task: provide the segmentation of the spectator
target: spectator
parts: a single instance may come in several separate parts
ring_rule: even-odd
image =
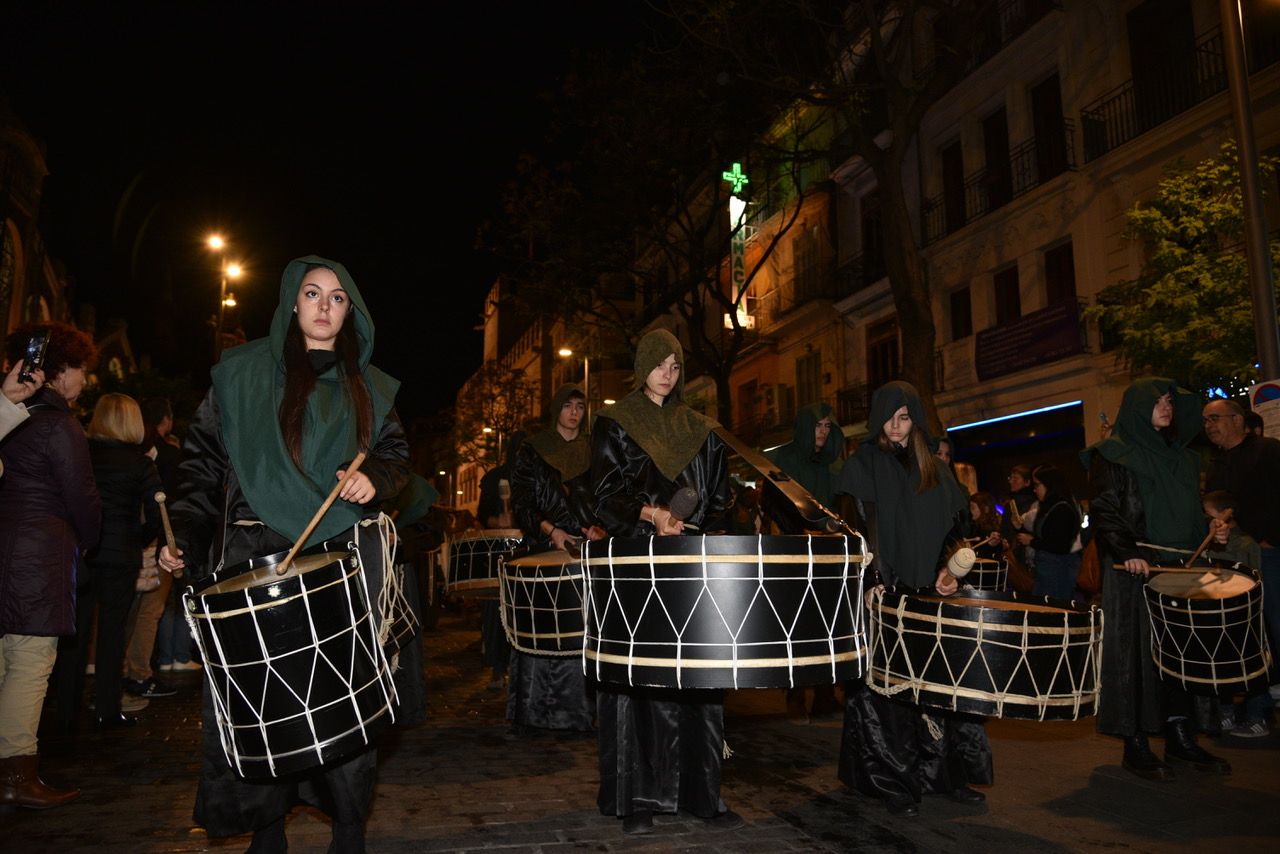
[[[50,333],[44,362],[49,382],[27,400],[28,420],[0,445],[0,458],[7,473],[0,481],[0,803],[45,809],[67,803],[79,796],[79,790],[48,787],[38,775],[38,724],[60,636],[75,632],[75,576],[81,550],[98,541],[101,507],[84,433],[69,408],[84,387],[86,372],[97,356],[90,337],[68,325],[56,323],[18,328],[5,342],[11,363],[21,358],[30,334],[40,328]]]
[[[1073,598],[1081,559],[1081,513],[1062,473],[1056,466],[1046,464],[1037,467],[1033,473],[1033,488],[1039,504],[1032,533],[1018,532],[1017,537],[1020,543],[1035,549],[1035,578],[1032,595],[1069,600]]]
[[[135,726],[137,719],[124,713],[121,707],[122,669],[127,618],[134,599],[142,550],[155,536],[159,528],[158,509],[154,496],[161,486],[154,464],[138,447],[145,433],[137,401],[123,394],[105,394],[98,400],[88,429],[90,458],[102,502],[102,525],[100,542],[87,555],[86,571],[77,576],[76,637],[65,639],[59,648],[58,714],[61,727],[74,731],[96,606],[97,610],[94,683],[96,723],[100,729]]]
[[[1255,436],[1261,437],[1265,435],[1265,425],[1262,416],[1252,409],[1244,410],[1243,420],[1245,428],[1247,432]]]
[[[0,397],[0,440],[27,417],[26,408],[20,404],[33,395],[44,384],[44,371],[37,368],[27,382],[20,382],[19,377],[24,365],[24,361],[20,360],[7,373],[3,382],[3,393]]]

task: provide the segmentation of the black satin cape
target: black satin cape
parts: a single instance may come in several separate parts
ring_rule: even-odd
[[[652,689],[600,683],[597,690],[598,755],[601,779],[597,803],[602,814],[623,817],[642,809],[667,814],[682,810],[706,819],[726,810],[720,795],[722,754],[724,739],[723,691]],[[639,521],[640,507],[645,504],[666,505],[678,487],[689,486],[699,494],[700,504],[687,520],[704,531],[718,529],[730,504],[726,447],[714,433],[708,433],[700,449],[674,481],[668,480],[619,424],[603,414],[597,419],[592,437],[592,478],[597,496],[596,511],[599,522],[614,536],[647,536],[653,534],[653,525]]]
[[[594,715],[588,699],[587,682],[580,657],[557,657],[529,655],[512,649],[508,673],[507,717],[514,725],[559,730],[591,732]],[[524,544],[539,550],[551,548],[550,539],[541,532],[541,522],[546,520],[572,535],[581,536],[582,528],[590,526],[594,520],[590,507],[591,497],[585,472],[562,485],[560,471],[541,456],[532,440],[523,444],[516,455],[511,478],[513,515],[524,536]]]

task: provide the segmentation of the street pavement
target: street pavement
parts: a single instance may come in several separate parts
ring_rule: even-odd
[[[382,746],[376,802],[367,829],[371,852],[752,852],[1022,852],[1113,851],[1136,852],[1280,851],[1280,736],[1249,740],[1227,737],[1204,743],[1233,764],[1227,778],[1186,770],[1169,782],[1142,781],[1119,768],[1120,742],[1094,734],[1092,718],[1068,723],[989,722],[997,778],[985,804],[974,808],[930,796],[915,819],[892,819],[882,806],[844,787],[835,776],[841,724],[837,717],[805,723],[787,717],[781,690],[730,692],[726,700],[726,737],[734,755],[724,763],[723,798],[747,820],[745,829],[714,831],[692,816],[658,816],[652,835],[624,837],[618,820],[600,815],[595,806],[597,775],[594,736],[546,733],[511,741],[505,737],[505,696],[487,688],[489,675],[479,662],[479,609],[469,605],[444,613],[426,637],[429,717],[422,725],[395,732]],[[53,784],[75,783],[84,790],[78,802],[53,810],[0,813],[0,851],[74,853],[244,851],[249,836],[213,841],[190,818],[199,765],[199,673],[164,674],[181,689],[178,697],[153,699],[136,729],[100,734],[86,730],[75,741],[43,740],[43,777]],[[329,823],[319,811],[298,807],[286,824],[291,852],[325,852],[329,839]]]

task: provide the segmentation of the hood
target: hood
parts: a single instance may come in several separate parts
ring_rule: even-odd
[[[1114,431],[1122,439],[1135,445],[1162,448],[1166,446],[1165,439],[1151,426],[1151,416],[1157,400],[1166,393],[1171,394],[1174,410],[1171,426],[1175,437],[1173,444],[1177,449],[1187,446],[1201,430],[1202,403],[1198,395],[1179,387],[1173,379],[1158,377],[1143,377],[1133,381],[1124,394]]]
[[[634,376],[635,388],[641,390],[645,387],[645,382],[649,374],[669,356],[674,354],[678,363],[682,366],[676,385],[668,399],[678,401],[683,399],[684,378],[685,372],[683,368],[684,359],[682,347],[677,337],[672,333],[663,329],[656,329],[643,336],[638,344],[634,364]]]
[[[566,383],[557,388],[549,405],[546,427],[551,430],[556,430],[558,425],[558,417],[565,404],[575,392],[585,400],[585,393],[581,387],[572,383]],[[583,420],[580,424],[579,433],[586,432],[585,413]]]
[[[283,359],[285,337],[294,316],[293,310],[307,270],[315,265],[327,268],[335,274],[350,300],[350,308],[345,323],[354,323],[359,346],[358,364],[362,371],[370,364],[374,343],[374,324],[363,298],[352,277],[341,263],[313,255],[309,255],[292,260],[286,267],[281,280],[279,302],[271,323],[269,336],[271,351],[278,362]]]
[[[909,383],[902,381],[893,381],[883,385],[874,392],[871,402],[867,422],[868,430],[873,440],[879,436],[885,424],[899,408],[905,405],[913,423],[913,430],[920,430],[930,450],[936,449],[938,441],[929,431],[923,403],[915,387]]]
[[[834,414],[833,408],[825,402],[818,402],[803,407],[797,412],[792,443],[798,452],[806,459],[811,458],[815,452],[815,430],[817,423],[825,417],[831,420],[831,431],[817,462],[828,464],[840,458],[844,447],[844,436]]]

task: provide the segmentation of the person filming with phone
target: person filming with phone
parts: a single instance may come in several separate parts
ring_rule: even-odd
[[[31,352],[24,352],[23,356],[12,365],[4,376],[2,394],[0,394],[0,440],[4,437],[29,416],[23,403],[38,391],[45,381],[45,374],[40,364],[30,357]],[[38,343],[38,339],[34,338],[27,351],[38,350],[42,362],[44,345]]]

